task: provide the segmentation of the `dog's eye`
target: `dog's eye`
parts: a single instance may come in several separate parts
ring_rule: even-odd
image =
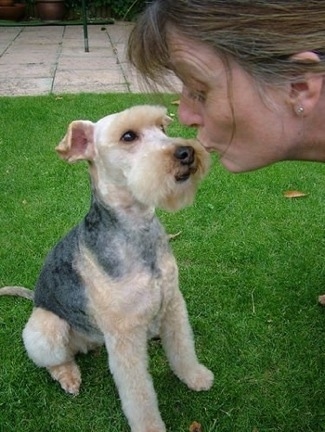
[[[166,134],[165,128],[164,125],[160,125],[160,128],[163,133]]]
[[[128,142],[132,142],[138,139],[138,137],[137,133],[131,130],[129,130],[122,135],[121,140],[121,141]]]

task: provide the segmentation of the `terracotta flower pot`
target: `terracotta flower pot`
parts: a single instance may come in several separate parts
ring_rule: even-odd
[[[0,6],[0,19],[7,20],[18,21],[23,19],[25,15],[26,5],[27,4],[16,3],[16,4],[9,6]]]
[[[58,20],[62,20],[64,18],[65,14],[65,7],[64,0],[37,0],[36,3],[37,11],[40,19],[46,21]]]
[[[14,0],[0,0],[0,7],[13,6],[14,4]]]

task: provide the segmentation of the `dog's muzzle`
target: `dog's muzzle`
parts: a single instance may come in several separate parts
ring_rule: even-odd
[[[197,169],[196,165],[195,156],[195,152],[193,148],[189,146],[178,146],[174,152],[174,156],[180,165],[180,169],[175,176],[176,182],[183,182],[187,180],[190,176],[190,175],[195,173]]]

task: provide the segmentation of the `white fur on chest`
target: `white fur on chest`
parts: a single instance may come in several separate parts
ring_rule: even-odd
[[[137,326],[145,326],[148,330],[148,338],[159,333],[160,322],[169,301],[178,287],[178,272],[175,259],[171,253],[166,253],[161,257],[158,275],[150,273],[139,265],[135,265],[130,273],[115,280],[105,273],[89,250],[84,247],[76,265],[77,270],[85,285],[88,304],[88,312],[102,333],[126,332]]]

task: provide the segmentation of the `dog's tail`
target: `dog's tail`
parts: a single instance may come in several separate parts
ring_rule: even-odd
[[[34,299],[34,291],[31,290],[24,287],[16,286],[10,286],[6,287],[0,288],[0,296],[3,295],[18,296],[23,297],[27,299],[32,300]]]

